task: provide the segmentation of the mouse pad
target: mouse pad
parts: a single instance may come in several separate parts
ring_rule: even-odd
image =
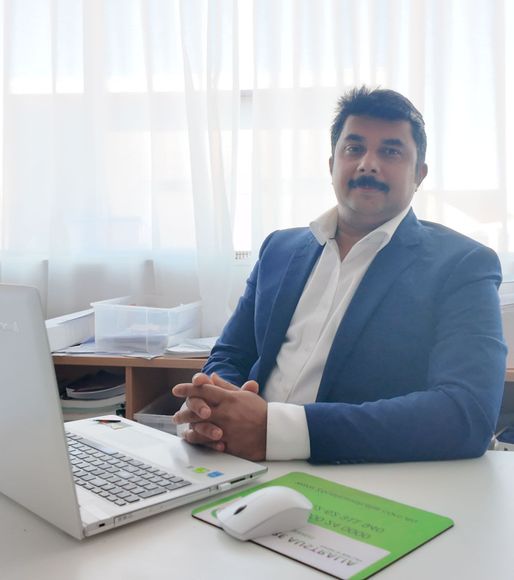
[[[362,580],[369,577],[453,526],[453,522],[450,518],[416,508],[301,472],[294,472],[222,499],[214,501],[193,510],[192,515],[196,518],[219,527],[215,512],[238,498],[270,485],[288,486],[304,494],[314,506],[307,526],[297,530],[277,533],[252,540],[257,544],[340,579]]]

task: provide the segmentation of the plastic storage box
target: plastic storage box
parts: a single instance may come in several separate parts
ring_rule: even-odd
[[[127,354],[140,352],[157,355],[163,353],[167,347],[177,344],[185,338],[200,337],[201,303],[197,302],[181,305],[174,305],[165,297],[154,295],[143,295],[141,296],[126,296],[92,303],[95,317],[95,341],[97,349],[104,352],[123,354]]]
[[[94,309],[90,309],[46,320],[46,325],[50,348],[52,352],[67,348],[73,345],[78,344],[94,336]]]
[[[173,434],[177,434],[176,426],[171,420],[171,416],[180,408],[181,404],[169,394],[165,393],[133,415],[135,420],[147,426]]]

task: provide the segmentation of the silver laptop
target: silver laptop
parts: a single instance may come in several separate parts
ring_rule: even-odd
[[[35,288],[0,284],[0,398],[4,412],[0,425],[0,491],[33,512],[76,538],[81,539],[148,516],[225,491],[242,484],[266,472],[266,467],[232,456],[192,446],[175,436],[114,416],[63,423],[54,368],[51,356],[38,292]]]

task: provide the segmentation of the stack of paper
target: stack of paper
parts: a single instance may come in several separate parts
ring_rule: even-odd
[[[98,373],[86,376],[74,382],[64,385],[65,391],[61,397],[61,405],[65,421],[110,414],[122,413],[125,402],[125,385],[123,377],[106,371],[99,371]]]
[[[166,350],[166,355],[173,355],[179,357],[191,358],[196,357],[208,357],[218,337],[206,337],[202,338],[196,338],[186,339],[182,342],[173,346],[168,347]]]

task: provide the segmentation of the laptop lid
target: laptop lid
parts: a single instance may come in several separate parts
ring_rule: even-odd
[[[266,472],[266,467],[236,457],[189,445],[177,437],[127,420],[112,423],[89,419],[63,424],[56,379],[38,293],[34,288],[0,284],[0,367],[3,373],[0,390],[5,412],[5,420],[0,423],[0,435],[2,442],[0,449],[0,491],[36,514],[77,538],[97,533],[224,491]],[[112,504],[85,489],[75,486],[68,455],[64,429],[98,444],[126,454],[188,480],[191,485],[123,508]]]
[[[34,288],[11,285],[0,285],[0,366],[1,372],[0,395],[4,412],[0,426],[0,491],[33,512],[75,537],[82,537],[82,529],[75,489],[69,464],[54,368],[50,354],[45,326],[38,292]]]

